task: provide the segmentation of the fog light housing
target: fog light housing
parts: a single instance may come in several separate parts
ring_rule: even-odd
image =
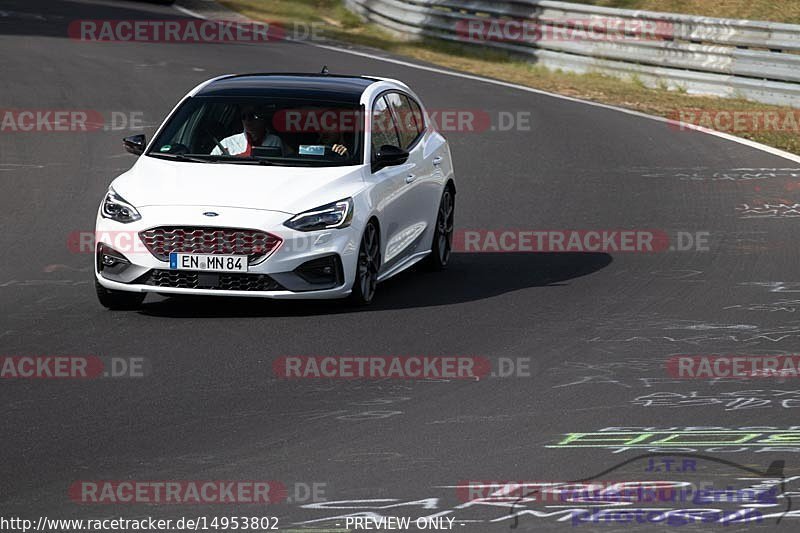
[[[343,283],[343,271],[341,261],[338,255],[331,255],[312,260],[302,264],[294,270],[297,275],[310,284],[317,285],[325,285],[336,286]]]
[[[131,264],[129,260],[124,255],[105,244],[99,243],[97,249],[97,266],[99,273],[107,269],[118,271]]]

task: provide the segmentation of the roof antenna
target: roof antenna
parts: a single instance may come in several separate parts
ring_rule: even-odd
[[[329,74],[329,70],[327,65],[324,65],[321,71],[321,75],[327,75]]]

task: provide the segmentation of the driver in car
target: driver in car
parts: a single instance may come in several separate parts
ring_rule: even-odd
[[[248,157],[252,156],[252,147],[279,148],[284,157],[290,152],[282,139],[269,131],[267,125],[268,119],[266,113],[253,107],[244,107],[241,113],[241,119],[243,127],[243,132],[225,138],[212,150],[211,155],[230,155]]]
[[[348,154],[348,149],[345,145],[342,139],[343,135],[341,133],[326,131],[324,131],[319,133],[318,143],[324,146],[333,153],[341,157],[346,157]]]

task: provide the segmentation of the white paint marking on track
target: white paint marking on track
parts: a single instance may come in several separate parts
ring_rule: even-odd
[[[629,115],[661,122],[666,124],[707,134],[743,145],[795,162],[800,164],[800,155],[798,155],[753,141],[707,128],[616,106],[576,98],[549,92],[521,85],[471,74],[446,70],[436,67],[416,64],[408,61],[386,57],[364,52],[304,41],[294,41],[296,42],[323,49],[389,63],[443,75],[476,81],[514,89],[576,103],[624,113]],[[201,19],[208,19],[204,15],[180,6],[175,5],[175,9],[187,15]]]
[[[178,5],[173,5],[174,8],[180,12],[192,17],[204,20],[208,18],[203,15]]]

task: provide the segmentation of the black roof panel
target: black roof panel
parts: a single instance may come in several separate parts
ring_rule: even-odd
[[[357,104],[366,88],[379,80],[365,77],[313,74],[244,74],[227,77],[213,82],[202,88],[196,96],[280,97],[307,98],[322,100],[347,102]]]

